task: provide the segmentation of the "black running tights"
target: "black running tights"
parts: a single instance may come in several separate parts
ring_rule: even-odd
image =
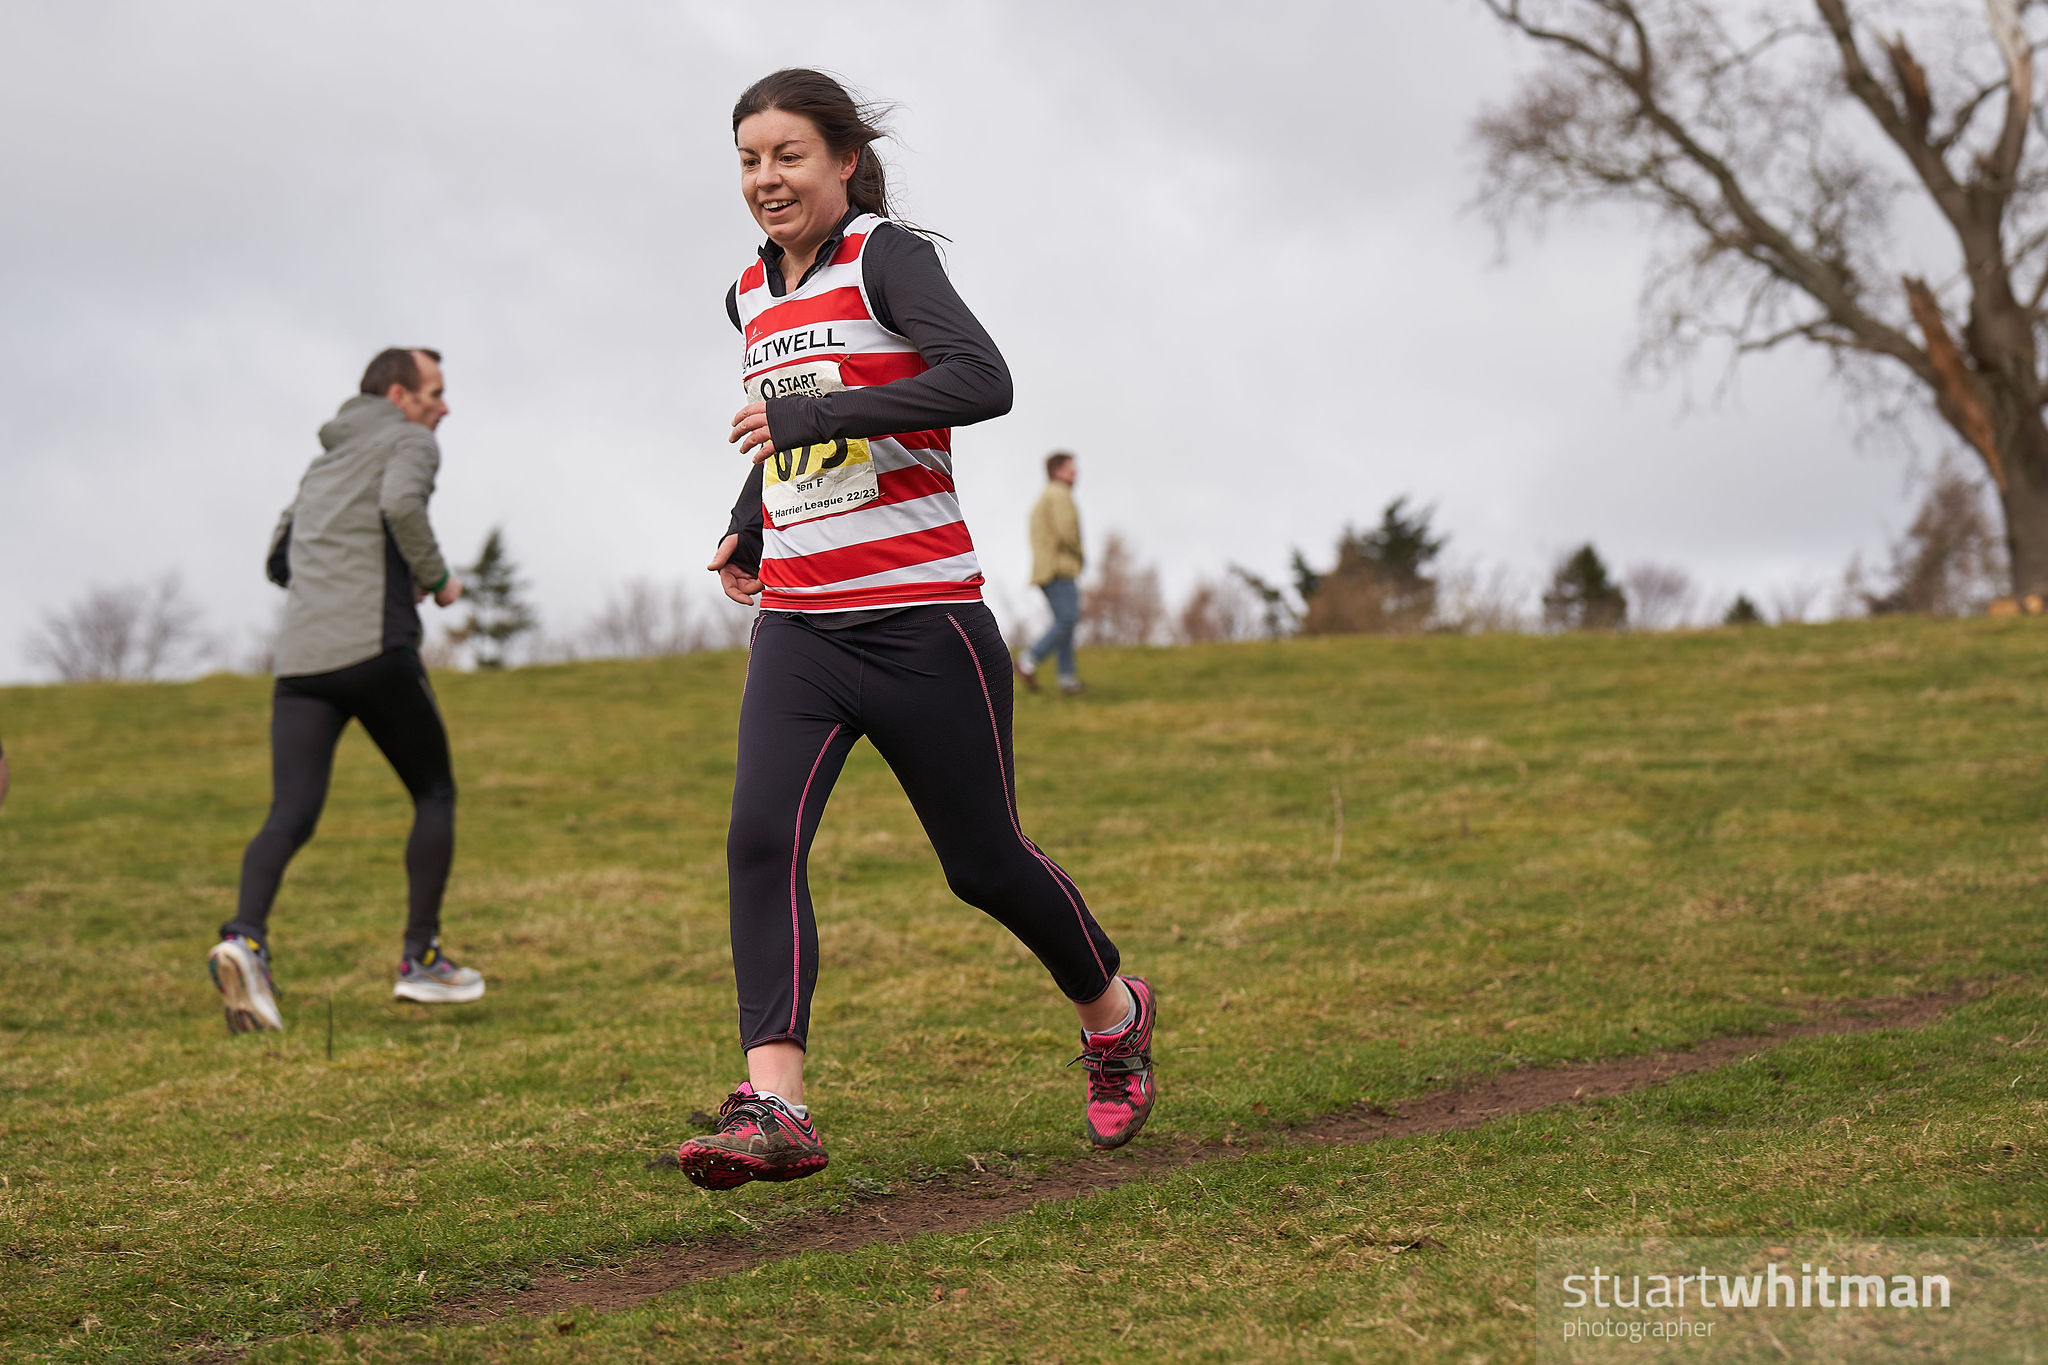
[[[327,794],[336,744],[350,719],[358,719],[404,783],[414,802],[415,815],[405,857],[409,886],[409,909],[405,940],[409,955],[420,950],[438,934],[440,907],[453,855],[455,792],[447,734],[418,652],[398,647],[363,663],[329,673],[278,678],[275,686],[272,720],[273,798],[267,820],[245,851],[236,916],[224,929],[246,933],[267,944],[267,921],[287,864],[314,833]]]
[[[865,734],[894,772],[931,840],[953,893],[1001,922],[1041,960],[1064,995],[1079,1002],[1095,1000],[1113,983],[1120,958],[1070,878],[1022,833],[1016,806],[1011,731],[1012,663],[994,618],[984,604],[913,607],[861,625],[830,631],[794,613],[763,613],[758,619],[740,716],[737,773],[728,846],[731,928],[742,1046],[806,1039],[818,963],[818,943],[806,871],[807,856],[830,792],[852,746]]]

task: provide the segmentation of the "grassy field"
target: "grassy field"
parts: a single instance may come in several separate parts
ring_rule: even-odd
[[[1028,1169],[1078,1156],[1081,1095],[1071,1011],[997,926],[951,900],[905,801],[870,749],[850,761],[812,857],[823,957],[808,1096],[834,1155],[821,1178],[712,1196],[648,1165],[739,1079],[721,854],[742,658],[722,655],[438,678],[463,794],[446,938],[491,980],[480,1005],[433,1011],[388,999],[403,914],[404,793],[359,732],[345,739],[324,824],[288,877],[273,926],[288,1032],[228,1037],[202,962],[267,799],[267,682],[222,676],[187,685],[0,689],[0,724],[16,783],[0,821],[0,906],[10,958],[0,1005],[0,1360],[248,1357],[255,1360],[1152,1360],[1602,1359],[1560,1339],[1552,1273],[1574,1250],[1653,1238],[1797,1248],[1879,1235],[1995,1258],[2011,1303],[1964,1302],[1934,1344],[1848,1336],[1840,1319],[1789,1319],[1712,1357],[2029,1358],[2048,1325],[2025,1240],[2048,1236],[2048,916],[2048,636],[2038,622],[1872,623],[1636,637],[1333,640],[1088,655],[1086,698],[1023,697],[1016,725],[1026,830],[1075,875],[1127,962],[1161,988],[1161,1105],[1143,1143],[1267,1130],[1364,1101],[1389,1105],[1462,1075],[1677,1046],[1785,1022],[1816,1003],[1956,990],[1967,998],[1928,1029],[1796,1042],[1717,1073],[1442,1137],[1315,1151],[1281,1146],[909,1245],[801,1256],[611,1314],[462,1326],[436,1322],[436,1306],[522,1286],[541,1265],[602,1266],[649,1244],[698,1242],[993,1155]]]

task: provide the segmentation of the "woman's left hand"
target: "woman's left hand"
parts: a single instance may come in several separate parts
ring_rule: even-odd
[[[738,442],[742,453],[749,453],[753,463],[759,464],[776,452],[768,421],[765,402],[754,402],[740,409],[734,418],[729,442]]]

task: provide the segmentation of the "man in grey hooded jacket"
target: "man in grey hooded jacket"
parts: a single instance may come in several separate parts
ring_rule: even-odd
[[[415,818],[406,852],[410,907],[395,996],[425,1003],[473,1001],[485,991],[481,974],[450,962],[438,947],[439,913],[453,852],[455,791],[447,735],[418,652],[423,635],[416,604],[430,594],[444,608],[458,600],[463,588],[442,557],[427,512],[440,460],[434,431],[448,411],[438,351],[392,347],[372,359],[356,395],[319,432],[323,453],[313,461],[273,535],[267,562],[269,577],[289,592],[276,655],[272,721],[273,801],[265,824],[245,851],[236,913],[208,957],[232,1032],[283,1028],[270,969],[267,921],[287,863],[313,833],[326,796],[335,746],[350,719],[358,720],[394,767],[415,802]]]

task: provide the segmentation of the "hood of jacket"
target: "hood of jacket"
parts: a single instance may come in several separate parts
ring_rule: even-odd
[[[375,395],[359,394],[345,401],[335,416],[320,428],[319,436],[323,449],[330,451],[378,430],[407,422],[403,412],[387,398]]]

